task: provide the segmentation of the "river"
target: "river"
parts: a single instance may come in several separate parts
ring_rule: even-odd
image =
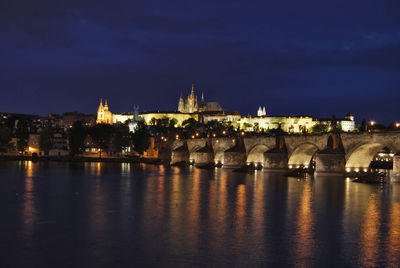
[[[384,185],[369,185],[352,182],[344,177],[318,176],[304,180],[260,171],[250,174],[235,173],[224,169],[207,170],[149,165],[134,165],[126,163],[79,163],[15,161],[2,161],[0,165],[0,198],[1,218],[0,223],[1,267],[185,267],[189,266],[282,267],[345,267],[400,266],[400,184],[395,182]]]

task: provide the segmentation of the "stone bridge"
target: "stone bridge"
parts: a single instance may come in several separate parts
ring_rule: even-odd
[[[400,132],[382,132],[380,133],[344,133],[338,134],[330,133],[318,135],[296,135],[272,136],[262,136],[233,138],[223,137],[224,138],[178,140],[173,142],[172,147],[171,164],[182,162],[193,163],[197,166],[213,162],[222,164],[226,168],[233,168],[252,163],[256,165],[263,166],[264,170],[284,170],[289,168],[306,167],[314,164],[316,172],[337,172],[367,170],[376,153],[384,148],[388,148],[395,153],[400,153]],[[400,173],[400,156],[396,155],[394,159],[394,173]]]

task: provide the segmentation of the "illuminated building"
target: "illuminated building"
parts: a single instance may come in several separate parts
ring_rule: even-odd
[[[139,107],[135,105],[134,106],[134,113],[130,113],[114,114],[110,111],[108,105],[107,100],[105,100],[104,106],[101,98],[100,103],[98,108],[96,124],[109,124],[122,123],[126,123],[128,122],[129,129],[133,132],[139,118]]]
[[[265,105],[262,109],[261,106],[259,106],[259,108],[257,112],[257,116],[260,116],[258,117],[262,116],[266,116],[266,110]]]

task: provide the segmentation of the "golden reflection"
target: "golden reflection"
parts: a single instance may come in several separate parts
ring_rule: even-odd
[[[297,217],[297,232],[295,238],[297,266],[301,267],[308,267],[312,265],[313,250],[315,246],[314,243],[314,216],[312,210],[312,201],[313,195],[311,186],[307,183],[304,187],[300,201],[300,205]]]
[[[165,203],[165,178],[164,176],[160,176],[158,179],[157,190],[157,194],[156,199],[158,215],[164,215]]]
[[[370,195],[367,206],[364,216],[361,228],[360,241],[360,252],[361,264],[364,266],[369,266],[376,261],[378,257],[379,243],[379,231],[381,218],[378,209],[378,204],[377,197],[375,193]]]
[[[26,169],[26,177],[31,178],[33,177],[33,172],[32,161],[24,161],[24,162]]]
[[[262,178],[263,173],[259,174],[256,173],[255,175],[254,192],[253,196],[252,221],[253,229],[255,233],[255,237],[263,237],[265,228],[264,223],[264,210],[265,206],[264,193],[264,181],[263,176]]]
[[[168,213],[169,219],[168,227],[171,231],[169,232],[170,238],[170,242],[173,244],[172,248],[178,246],[178,241],[181,241],[184,234],[182,231],[185,227],[183,221],[185,216],[182,210],[183,210],[186,205],[182,197],[182,185],[181,183],[182,175],[178,173],[173,173],[171,180],[171,185],[166,185],[169,193],[168,199],[169,209]]]
[[[215,181],[216,185],[216,205],[210,204],[210,206],[216,206],[216,215],[214,219],[211,220],[215,223],[215,234],[213,235],[223,236],[227,234],[228,216],[228,179],[229,181],[228,175],[228,171],[223,171],[225,172],[221,172],[219,179]]]
[[[200,223],[200,214],[201,192],[201,170],[195,169],[193,173],[193,183],[191,191],[191,197],[188,201],[187,210],[187,223],[191,231],[187,233],[189,243],[192,244],[192,247],[195,248],[197,244],[198,240],[198,234],[200,233],[199,229]]]
[[[390,220],[388,225],[388,229],[387,250],[387,262],[388,266],[393,267],[398,266],[400,262],[400,203],[393,203],[393,206],[391,207],[390,216]]]
[[[32,161],[25,161],[24,166],[25,164],[26,170],[26,176],[24,182],[23,207],[23,211],[24,233],[28,235],[32,234],[34,230],[34,224],[36,219],[35,200],[34,189],[33,166]]]
[[[244,184],[240,184],[237,188],[236,199],[235,220],[235,229],[237,236],[241,236],[245,234],[246,225],[245,227],[247,211],[246,213],[246,204],[247,203],[246,196],[246,187]]]
[[[91,217],[91,221],[93,229],[95,235],[100,236],[104,233],[106,226],[107,216],[108,216],[106,212],[106,205],[105,194],[102,186],[102,182],[100,178],[95,178],[94,182],[93,180],[94,186],[94,192],[91,207],[92,213]],[[96,167],[98,166],[99,162],[98,164],[97,162]]]
[[[88,170],[90,175],[101,176],[101,172],[102,164],[101,162],[85,162],[84,164],[85,170]]]

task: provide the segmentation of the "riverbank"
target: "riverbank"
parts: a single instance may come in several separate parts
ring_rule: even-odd
[[[127,163],[136,163],[159,164],[163,164],[163,161],[161,159],[151,158],[129,157],[96,157],[74,156],[30,156],[8,155],[0,155],[0,161],[46,161],[69,162],[104,162]]]

